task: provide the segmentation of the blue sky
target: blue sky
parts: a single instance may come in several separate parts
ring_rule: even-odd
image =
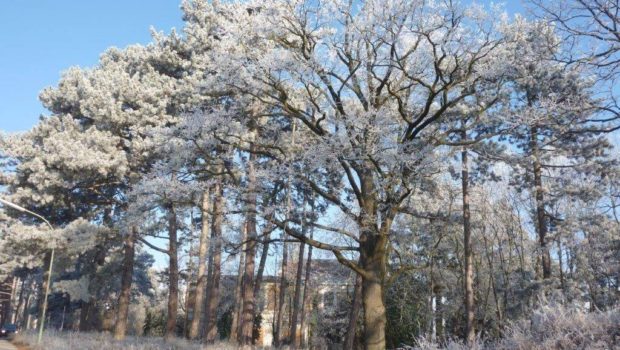
[[[37,122],[39,115],[46,112],[38,100],[38,93],[45,87],[55,85],[63,71],[72,66],[90,67],[96,64],[101,53],[110,46],[124,47],[136,43],[148,43],[150,39],[150,26],[167,32],[173,27],[182,28],[180,0],[4,0],[0,5],[0,130],[12,132],[27,130]]]
[[[148,43],[150,39],[150,26],[167,32],[173,27],[182,28],[181,12],[179,8],[180,0],[4,0],[0,5],[0,131],[24,131],[32,127],[45,110],[38,100],[38,94],[45,87],[55,85],[63,71],[72,66],[90,67],[96,64],[101,53],[110,46],[124,47],[136,43]],[[513,13],[521,8],[519,0],[506,1],[506,8]]]

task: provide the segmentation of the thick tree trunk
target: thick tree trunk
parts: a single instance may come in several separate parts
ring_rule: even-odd
[[[257,198],[256,193],[256,181],[254,169],[254,160],[256,156],[254,154],[250,154],[248,165],[248,178],[246,202],[247,207],[246,220],[246,225],[247,239],[245,265],[242,289],[243,309],[241,323],[241,332],[240,343],[245,346],[252,346],[252,335],[255,312],[254,286],[255,259],[257,242],[256,217],[256,202]]]
[[[362,239],[360,261],[364,274],[362,277],[362,297],[364,309],[364,344],[366,350],[380,350],[385,349],[386,345],[385,334],[385,329],[387,321],[386,316],[386,311],[384,303],[383,285],[385,276],[386,264],[386,257],[387,235],[383,234],[372,234],[362,232]],[[363,229],[363,231],[368,231],[372,229]]]
[[[544,191],[542,183],[542,165],[541,165],[538,142],[538,129],[534,125],[530,130],[530,139],[533,162],[534,185],[536,206],[536,226],[541,253],[541,262],[543,275],[543,279],[551,278],[551,261],[549,249],[547,246],[546,238],[548,230],[546,222],[546,217],[544,199]]]
[[[386,348],[385,330],[387,321],[383,289],[386,275],[388,236],[390,230],[392,219],[389,215],[382,218],[381,226],[377,230],[378,206],[374,178],[371,170],[373,166],[369,161],[360,172],[360,199],[361,213],[359,218],[360,236],[360,254],[359,263],[362,274],[362,296],[364,311],[364,346],[366,350],[381,350]]]
[[[289,343],[296,348],[300,346],[300,338],[297,331],[298,320],[302,303],[301,296],[302,280],[304,260],[305,248],[305,244],[300,242],[298,261],[296,275],[294,296],[293,299],[291,323],[290,330]]]
[[[471,220],[470,213],[469,190],[468,153],[465,149],[461,152],[462,168],[462,183],[463,225],[464,259],[465,305],[466,320],[465,339],[468,346],[472,346],[475,340],[475,328],[474,324],[475,312],[474,297],[473,274],[473,259],[471,237]],[[465,131],[461,138],[466,139]]]
[[[201,208],[201,219],[202,223],[201,232],[199,240],[198,265],[197,276],[197,283],[194,295],[194,302],[192,308],[192,317],[190,325],[189,334],[189,339],[196,339],[199,335],[201,314],[204,307],[205,293],[207,283],[206,266],[209,249],[210,221],[209,219],[210,205],[210,199],[209,192],[207,189],[203,194]]]
[[[169,236],[169,246],[168,250],[169,258],[169,285],[168,304],[166,328],[164,338],[168,340],[176,336],[176,332],[178,309],[179,287],[178,245],[177,230],[177,216],[173,205],[169,205],[169,210],[168,232]]]
[[[206,325],[205,330],[207,343],[211,343],[215,342],[218,333],[217,324],[217,309],[220,298],[220,287],[221,265],[222,243],[221,239],[222,233],[222,226],[224,218],[224,200],[222,183],[219,180],[214,187],[214,201],[211,240],[211,256],[209,260],[209,276],[207,292],[207,296],[205,320]]]
[[[121,288],[118,301],[117,317],[114,329],[114,339],[119,340],[123,340],[126,334],[129,306],[131,294],[131,287],[132,283],[135,258],[135,240],[137,235],[137,231],[136,227],[133,227],[131,233],[125,238],[123,263],[122,267],[121,284]]]
[[[349,315],[349,320],[343,348],[343,350],[354,350],[356,330],[360,312],[362,304],[362,277],[357,274],[354,288],[354,292],[352,302],[352,306]]]
[[[364,309],[364,341],[366,350],[382,350],[386,348],[385,339],[385,328],[387,322],[383,297],[383,285],[376,271],[371,271],[369,278],[363,279],[362,290],[362,294]]]

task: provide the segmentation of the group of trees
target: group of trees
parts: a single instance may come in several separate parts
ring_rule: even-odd
[[[276,345],[309,343],[295,334],[307,324],[313,253],[326,252],[355,274],[342,340],[347,348],[379,349],[413,343],[418,336],[442,340],[461,336],[470,344],[477,336],[499,338],[508,322],[525,316],[544,298],[555,298],[594,310],[615,308],[620,292],[620,170],[612,140],[620,119],[612,85],[618,71],[618,3],[613,1],[532,2],[533,18],[509,17],[499,10],[447,1],[398,0],[258,1],[228,2],[189,0],[182,3],[185,25],[181,33],[154,33],[152,43],[105,51],[96,67],[68,69],[56,87],[44,89],[39,98],[50,113],[28,132],[1,136],[2,197],[47,218],[56,229],[50,231],[39,219],[7,206],[0,211],[0,271],[7,287],[3,318],[24,321],[38,314],[47,278],[45,274],[55,251],[50,317],[65,320],[66,309],[79,308],[79,330],[111,330],[118,340],[126,335],[133,304],[146,303],[149,331],[165,314],[164,338],[182,335],[212,343],[222,335],[222,323],[229,318],[229,339],[247,347],[253,343],[262,282],[268,264],[277,265],[278,293],[273,337]],[[223,310],[221,282],[226,267],[238,276],[232,310]],[[155,273],[151,268],[153,250],[168,258],[167,269]],[[101,313],[113,315],[107,323],[101,321]],[[157,304],[166,298],[165,310]]]

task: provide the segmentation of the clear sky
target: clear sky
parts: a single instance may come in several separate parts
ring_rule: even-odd
[[[180,0],[5,0],[0,2],[0,131],[24,131],[30,128],[37,122],[39,115],[46,112],[38,100],[38,93],[45,87],[55,85],[63,71],[72,66],[90,67],[96,64],[101,53],[110,46],[124,47],[131,44],[140,43],[147,44],[150,40],[150,27],[167,32],[173,27],[182,28],[181,12],[179,8]],[[512,13],[521,9],[520,0],[510,0],[505,2],[507,10]]]
[[[173,27],[182,28],[180,0],[5,0],[0,2],[0,130],[13,132],[27,130],[37,122],[39,115],[46,112],[38,100],[38,93],[45,87],[55,85],[63,71],[72,66],[90,67],[96,64],[101,53],[110,46],[124,47],[136,43],[148,43],[150,39],[150,27],[167,32]]]

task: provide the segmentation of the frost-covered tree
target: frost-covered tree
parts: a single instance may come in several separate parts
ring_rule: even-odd
[[[561,192],[569,189],[570,176],[555,177],[560,172],[575,174],[597,172],[610,160],[605,158],[607,154],[608,142],[606,138],[590,132],[592,115],[596,110],[597,102],[594,98],[591,80],[585,78],[579,68],[556,62],[553,58],[555,53],[560,49],[559,40],[552,27],[542,22],[529,22],[518,17],[510,34],[515,41],[512,57],[513,66],[510,75],[514,89],[512,94],[511,113],[521,116],[523,123],[511,133],[512,143],[523,151],[523,158],[521,162],[514,162],[525,170],[524,178],[515,177],[515,181],[525,181],[531,192],[534,199],[534,221],[539,241],[541,253],[540,259],[541,275],[545,279],[551,277],[551,260],[549,243],[550,215],[548,208],[553,192],[552,187]]]
[[[446,112],[474,93],[477,81],[495,74],[493,64],[500,40],[479,8],[464,10],[448,4],[429,5],[415,2],[365,3],[361,6],[336,2],[320,5],[303,2],[274,2],[254,6],[250,4],[221,5],[215,12],[231,20],[222,24],[220,46],[231,69],[218,75],[223,83],[264,106],[245,115],[267,130],[281,127],[283,121],[291,126],[296,119],[307,143],[295,150],[295,162],[308,165],[301,168],[317,169],[310,173],[294,173],[295,177],[347,216],[357,228],[345,230],[323,226],[329,232],[345,236],[346,246],[311,239],[280,220],[276,223],[290,235],[318,248],[332,251],[340,261],[362,275],[366,331],[366,347],[384,348],[385,307],[383,301],[383,286],[390,273],[386,262],[392,222],[415,185],[433,166],[435,149],[442,138]],[[282,162],[285,158],[276,144],[262,144],[254,150]],[[344,180],[339,187],[325,186],[330,178],[332,183]]]
[[[150,64],[157,50],[153,47],[132,46],[124,50],[111,49],[102,55],[98,67],[88,70],[73,68],[66,72],[57,87],[44,90],[41,95],[42,103],[54,114],[48,118],[54,124],[57,120],[76,127],[82,137],[93,144],[89,147],[81,147],[73,150],[62,142],[72,142],[71,138],[55,138],[68,157],[66,164],[72,164],[77,172],[88,170],[84,165],[92,167],[110,181],[105,183],[105,198],[112,214],[117,218],[114,222],[121,222],[127,205],[126,199],[129,191],[154,161],[152,129],[175,122],[175,116],[171,97],[176,79],[161,68],[160,61]],[[114,333],[118,339],[124,337],[130,295],[136,237],[138,233],[136,228],[119,225],[116,229],[123,229],[121,234],[125,237],[125,261],[123,269],[123,281],[118,306],[117,326]],[[88,149],[106,148],[107,154],[101,157],[89,155]],[[81,179],[86,187],[97,190],[100,185],[96,182],[89,182],[87,177]],[[42,149],[40,154],[54,157],[55,154]],[[99,163],[99,158],[105,159],[111,158],[110,162]]]

